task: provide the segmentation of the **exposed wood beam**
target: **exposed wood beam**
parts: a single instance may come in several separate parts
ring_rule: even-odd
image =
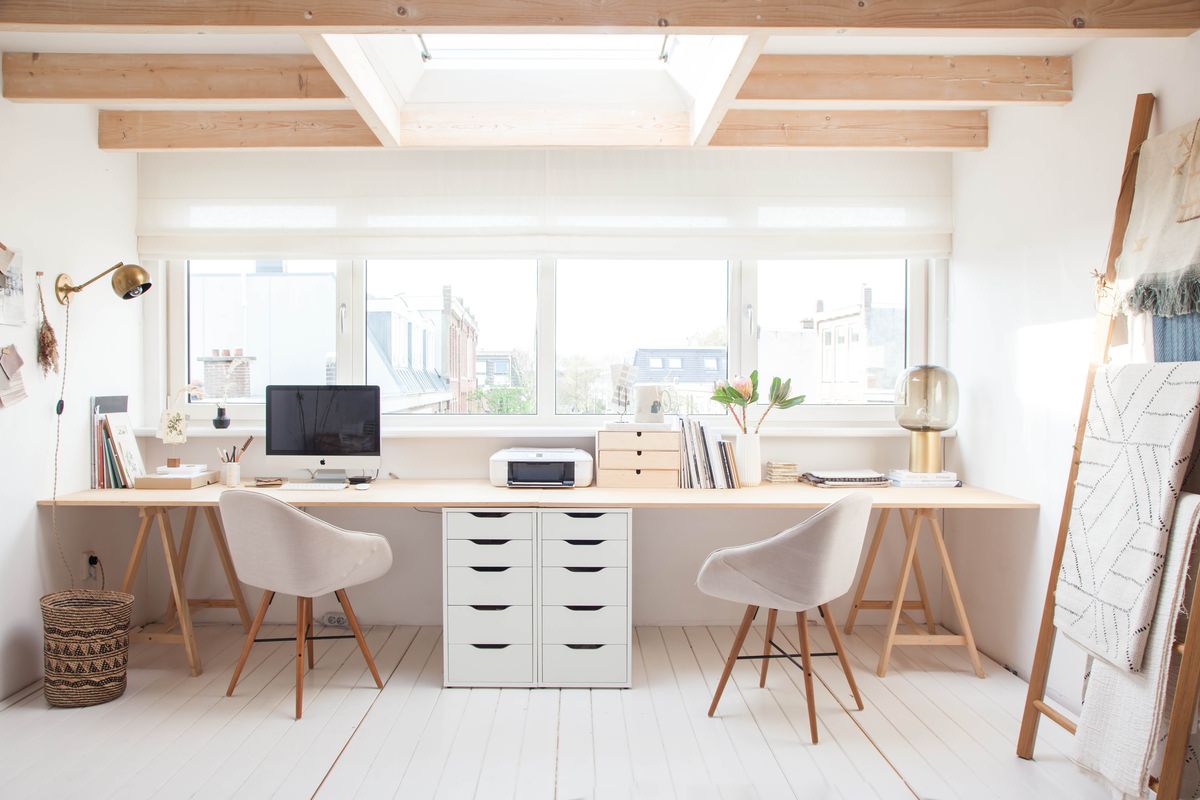
[[[394,147],[400,144],[399,118],[400,106],[387,82],[363,48],[357,36],[341,34],[314,34],[303,37],[307,44],[361,116],[363,120],[385,146]]]
[[[681,112],[662,113],[620,109],[566,109],[551,107],[500,106],[406,105],[398,117],[397,130],[403,147],[627,147],[688,146],[688,114]],[[100,118],[100,146],[104,149],[147,150],[195,149],[368,147],[380,144],[354,111],[314,112],[248,112],[102,111]]]
[[[931,103],[1069,103],[1072,91],[1071,57],[875,55],[791,55],[765,54],[760,57],[737,94],[734,108],[794,108],[806,103],[836,101],[913,101]]]
[[[1185,34],[1200,28],[1200,4],[1192,0],[1050,0],[1036,4],[1023,0],[829,0],[801,3],[790,0],[664,0],[654,4],[638,0],[578,1],[574,0],[269,0],[3,0],[0,4],[0,29],[150,32],[179,31],[337,32],[436,31],[557,31],[601,28],[611,32],[704,33],[789,32],[836,29],[861,30],[1097,31],[1130,34]]]
[[[675,78],[692,96],[690,144],[702,146],[708,144],[729,107],[770,37],[760,32],[743,37],[718,37],[702,56],[702,65],[692,65],[692,75],[679,74],[678,64],[668,69],[676,69]]]
[[[188,150],[242,148],[355,148],[380,146],[377,137],[354,110],[299,110],[293,111],[218,112],[212,111],[101,111],[99,118],[99,145],[101,149],[122,150]]]
[[[123,102],[146,103],[183,101],[249,102],[266,103],[281,101],[297,107],[311,104],[348,105],[342,92],[316,58],[310,55],[77,54],[8,52],[3,54],[3,94],[8,100],[42,102]]]
[[[712,146],[763,147],[976,150],[987,146],[987,112],[971,110],[914,110],[764,111],[735,109],[728,112],[713,138]]]

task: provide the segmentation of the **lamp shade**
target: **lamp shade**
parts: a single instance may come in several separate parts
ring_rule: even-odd
[[[150,277],[146,270],[137,264],[125,264],[114,271],[111,282],[114,292],[124,299],[132,299],[145,293],[151,286]]]
[[[954,376],[947,368],[931,365],[918,365],[910,368],[902,374],[897,383],[894,411],[896,420],[902,428],[912,431],[942,431],[950,429],[957,421],[959,404],[958,385]]]

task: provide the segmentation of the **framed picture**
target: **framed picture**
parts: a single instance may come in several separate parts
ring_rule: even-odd
[[[12,258],[0,273],[0,324],[9,325],[25,325],[26,319],[25,284],[21,253],[17,251],[6,250],[5,253],[12,253]]]

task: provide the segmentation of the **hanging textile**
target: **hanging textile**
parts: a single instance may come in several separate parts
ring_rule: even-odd
[[[1152,331],[1154,358],[1156,362],[1200,361],[1200,312],[1173,316],[1152,316]]]
[[[1067,544],[1055,591],[1055,626],[1089,653],[1122,670],[1140,671],[1150,622],[1156,607],[1166,544],[1176,500],[1188,470],[1200,408],[1200,362],[1160,364],[1131,364],[1098,370],[1088,415],[1067,535]]]

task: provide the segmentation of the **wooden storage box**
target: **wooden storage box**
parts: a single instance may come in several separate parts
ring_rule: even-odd
[[[601,431],[597,434],[596,457],[596,484],[600,487],[631,488],[670,488],[680,486],[681,438],[678,431]]]

